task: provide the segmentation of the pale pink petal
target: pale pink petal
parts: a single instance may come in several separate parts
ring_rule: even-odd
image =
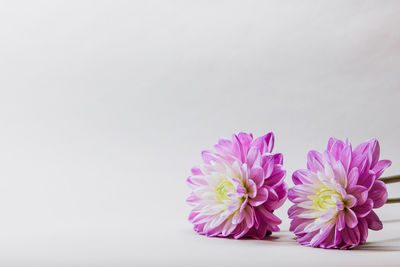
[[[348,187],[351,187],[357,184],[357,183],[359,176],[358,168],[356,167],[355,167],[351,169],[350,173],[349,173],[347,178],[348,180]]]
[[[389,160],[379,160],[372,169],[376,174],[376,178],[379,178],[386,168],[387,168],[391,165],[391,161]]]
[[[342,231],[345,227],[345,216],[344,211],[340,211],[338,214],[337,223],[339,231]]]
[[[351,228],[352,228],[356,227],[358,222],[356,214],[351,209],[347,208],[344,213],[345,213],[345,221],[347,226]]]
[[[372,156],[371,167],[375,166],[379,159],[380,153],[380,146],[378,140],[375,138],[373,138],[367,142],[371,143],[370,144]]]
[[[316,176],[308,170],[297,170],[293,173],[292,178],[292,179],[295,185],[303,184],[307,183],[308,184],[312,184],[316,182],[318,180],[314,177]]]
[[[262,168],[260,167],[253,167],[250,171],[250,180],[251,178],[259,189],[264,183],[264,172]]]
[[[344,148],[340,156],[340,160],[342,163],[344,167],[346,173],[348,172],[350,167],[351,161],[351,157],[352,153],[351,146],[349,145]]]
[[[324,166],[322,158],[322,156],[319,152],[315,151],[311,151],[308,153],[307,168],[313,172],[322,171],[324,170]]]

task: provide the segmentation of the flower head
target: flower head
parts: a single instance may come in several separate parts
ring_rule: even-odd
[[[291,220],[290,230],[296,234],[298,243],[307,246],[327,248],[338,248],[343,249],[352,248],[366,242],[368,234],[368,229],[379,230],[383,227],[381,222],[373,209],[381,207],[387,201],[387,192],[385,184],[381,181],[377,180],[386,168],[392,163],[388,160],[379,160],[380,148],[377,139],[372,139],[359,145],[353,150],[348,138],[345,142],[332,138],[328,142],[327,150],[322,154],[316,151],[310,151],[308,154],[307,169],[295,171],[292,177],[295,186],[289,191],[288,198],[295,204],[287,211]]]
[[[214,147],[214,151],[207,150],[202,152],[203,164],[192,169],[192,175],[186,180],[192,192],[187,201],[193,208],[189,216],[189,221],[194,224],[194,228],[198,233],[208,236],[230,237],[239,238],[245,236],[261,239],[272,232],[279,231],[278,225],[282,221],[272,213],[283,204],[287,196],[287,186],[283,180],[286,172],[282,169],[283,158],[281,153],[273,154],[274,138],[273,132],[253,140],[252,134],[241,133],[232,136],[231,140],[221,139]]]

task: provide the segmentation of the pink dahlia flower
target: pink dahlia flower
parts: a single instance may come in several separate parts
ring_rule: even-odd
[[[343,141],[331,138],[328,143],[327,150],[322,154],[316,151],[310,151],[308,154],[307,169],[295,171],[292,178],[295,185],[289,192],[289,199],[295,204],[287,211],[291,220],[290,230],[296,234],[298,243],[307,246],[327,248],[338,248],[343,249],[352,248],[366,242],[368,234],[368,229],[379,230],[383,227],[381,222],[373,209],[378,208],[385,204],[388,195],[385,184],[378,179],[386,168],[392,163],[388,160],[379,160],[380,148],[377,139],[372,139],[359,145],[353,150],[349,141]]]
[[[252,134],[240,133],[232,136],[231,140],[221,139],[214,147],[214,151],[207,150],[202,152],[203,164],[192,169],[192,175],[186,180],[192,192],[187,201],[193,208],[189,216],[189,221],[194,224],[195,231],[206,236],[230,237],[239,238],[244,236],[261,239],[272,232],[279,231],[278,225],[282,221],[272,213],[283,204],[287,196],[287,186],[284,181],[285,172],[282,168],[283,158],[281,153],[273,154],[274,138],[273,132],[253,140]]]

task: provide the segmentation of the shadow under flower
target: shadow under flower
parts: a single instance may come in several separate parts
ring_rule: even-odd
[[[276,245],[298,245],[295,240],[294,236],[290,235],[288,231],[281,231],[281,232],[266,236],[264,239],[240,238],[242,239],[240,240],[246,240],[247,242],[251,242],[261,244],[261,243],[266,244],[270,243]]]
[[[358,247],[353,249],[354,250],[359,250],[378,251],[400,251],[400,245],[397,243],[400,242],[400,237],[394,237],[396,238],[392,238],[383,240],[368,242]],[[392,242],[396,242],[396,244],[389,244]]]
[[[380,251],[395,252],[400,251],[400,246],[396,246],[380,245],[375,245],[375,242],[370,242],[355,248],[352,250],[367,251]]]

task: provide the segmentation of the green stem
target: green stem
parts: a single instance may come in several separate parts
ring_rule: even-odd
[[[391,176],[380,178],[378,179],[380,180],[386,184],[394,183],[399,182],[400,182],[400,175],[394,175],[396,176]]]
[[[387,198],[386,204],[396,203],[400,203],[400,198],[389,198],[388,200]]]

